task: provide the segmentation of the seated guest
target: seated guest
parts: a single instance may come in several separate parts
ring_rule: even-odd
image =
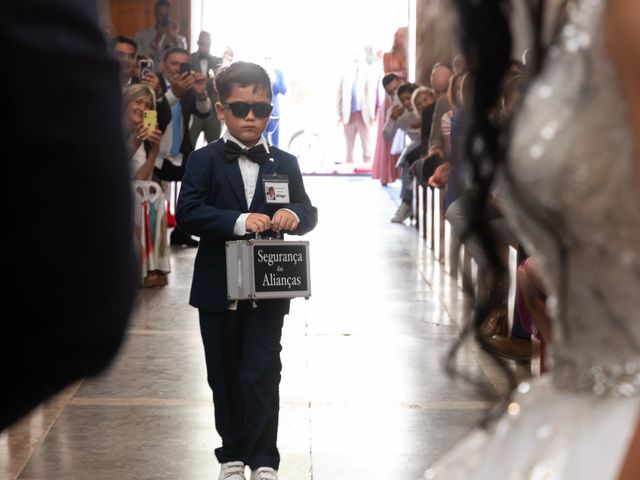
[[[459,130],[459,113],[464,104],[465,98],[469,98],[470,84],[463,77],[459,90],[459,99],[455,93],[451,95],[455,108],[451,118],[450,137],[451,141],[447,143],[452,150],[452,161],[447,183],[446,202],[446,217],[469,253],[478,265],[479,276],[490,275],[489,261],[477,235],[469,235],[469,225],[475,216],[480,214],[475,207],[475,195],[467,187],[464,157],[465,151],[457,141]],[[507,336],[507,309],[501,303],[493,309],[482,331],[484,338],[483,346],[497,355],[520,361],[529,360],[531,356],[530,333],[523,328],[521,315],[515,315],[512,332]],[[517,245],[518,241],[502,214],[497,192],[493,191],[490,196],[490,202],[485,206],[484,216],[496,242],[498,251],[505,251],[509,245]],[[519,98],[522,85],[522,76],[512,75],[505,80],[499,107],[492,113],[495,121],[501,123],[507,122]],[[506,303],[508,282],[502,282],[497,284],[493,292]],[[485,277],[485,284],[494,283]]]
[[[541,363],[543,372],[547,370],[546,359],[546,346],[552,341],[551,322],[546,310],[546,303],[547,295],[546,288],[538,272],[539,268],[534,257],[528,257],[519,265],[517,275],[518,299],[518,310],[523,321],[523,327],[540,340],[541,346]]]
[[[391,221],[395,223],[401,223],[412,215],[411,203],[413,198],[413,183],[409,175],[409,165],[406,159],[406,154],[415,148],[420,144],[420,137],[421,133],[420,128],[421,120],[413,109],[411,102],[412,94],[419,86],[412,83],[406,83],[398,88],[397,94],[402,106],[391,108],[388,112],[388,117],[383,129],[383,137],[386,142],[392,141],[398,131],[404,132],[411,140],[410,144],[405,146],[396,164],[396,167],[401,167],[402,171],[401,204],[392,218]]]
[[[134,215],[134,236],[140,257],[142,282],[143,287],[162,286],[168,285],[167,275],[170,271],[169,251],[167,237],[166,199],[160,185],[152,180],[155,162],[158,156],[161,132],[156,126],[148,128],[143,121],[145,111],[155,110],[155,96],[152,88],[144,84],[136,84],[127,88],[124,93],[124,124],[127,136],[127,144],[130,156],[135,198]]]
[[[429,178],[439,163],[439,157],[433,162],[429,162],[428,152],[430,131],[436,104],[437,96],[433,89],[426,87],[420,87],[413,93],[412,102],[415,111],[421,118],[421,138],[420,145],[406,154],[406,159],[410,166],[410,173],[421,181],[425,178]],[[426,169],[431,168],[431,170]]]
[[[431,186],[443,186],[446,182],[446,170],[450,167],[446,165],[435,174],[436,170],[445,160],[444,146],[441,125],[442,116],[452,108],[447,94],[453,72],[446,64],[436,63],[432,69],[430,79],[431,87],[437,95],[437,99],[433,107],[432,116],[428,119],[424,118],[429,113],[423,113],[423,135],[427,137],[427,146],[425,154],[418,160],[413,168],[421,182],[427,183]]]

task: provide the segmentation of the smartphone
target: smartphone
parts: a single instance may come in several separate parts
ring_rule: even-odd
[[[181,76],[184,72],[189,73],[191,72],[191,68],[189,63],[180,63],[179,72]]]
[[[153,110],[145,110],[143,113],[143,124],[148,132],[152,132],[156,129],[157,123],[157,111]]]
[[[145,75],[149,73],[153,73],[153,60],[151,59],[142,59],[139,61],[139,65],[140,77],[142,80],[145,76]]]

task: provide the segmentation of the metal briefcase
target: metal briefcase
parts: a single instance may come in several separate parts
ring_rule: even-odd
[[[225,243],[226,251],[227,292],[229,300],[264,299],[281,299],[299,297],[307,298],[311,295],[309,249],[309,241],[288,241],[276,239],[252,239],[248,240],[229,241]]]

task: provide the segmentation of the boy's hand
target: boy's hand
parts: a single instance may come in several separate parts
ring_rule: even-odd
[[[247,218],[245,222],[245,227],[246,231],[253,233],[263,232],[268,230],[272,228],[272,224],[271,220],[268,215],[263,214],[259,213],[251,213]]]
[[[280,209],[275,213],[271,222],[271,227],[274,231],[278,232],[283,231],[288,231],[293,232],[298,228],[299,222],[295,215],[291,212],[284,209]]]

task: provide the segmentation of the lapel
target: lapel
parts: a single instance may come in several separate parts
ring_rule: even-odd
[[[273,148],[270,148],[270,156],[268,160],[260,166],[257,182],[252,201],[250,206],[249,211],[256,211],[258,204],[265,202],[265,194],[262,181],[264,176],[277,172],[277,168],[279,163],[279,159],[274,154]],[[273,162],[270,160],[273,159]]]
[[[220,165],[232,188],[233,192],[241,206],[243,212],[247,212],[248,210],[244,189],[244,185],[238,162],[228,163],[224,157],[224,139],[219,139],[218,152],[220,153],[213,158],[219,158]]]
[[[159,83],[160,83],[161,95],[162,95],[166,94],[167,90],[167,83],[162,73],[160,73],[159,75],[158,73]]]

